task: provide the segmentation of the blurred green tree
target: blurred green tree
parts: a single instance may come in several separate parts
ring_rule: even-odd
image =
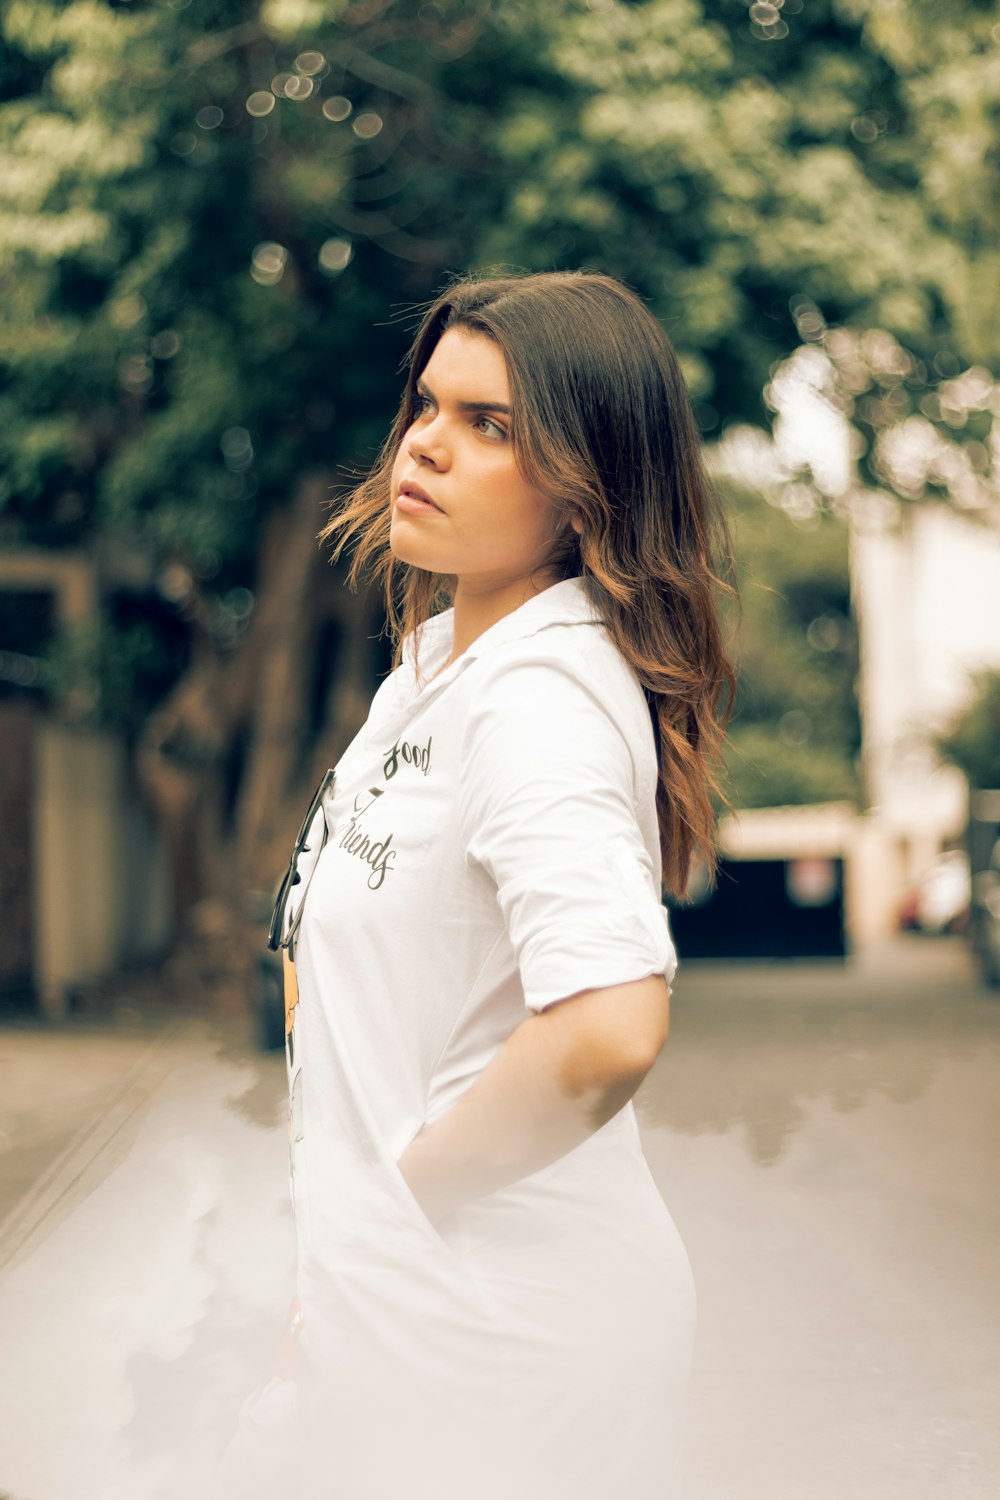
[[[99,631],[60,646],[54,681],[74,680],[73,713],[124,725],[174,846],[182,909],[202,893],[270,882],[305,778],[338,753],[357,725],[378,666],[379,601],[345,602],[339,578],[318,559],[313,540],[331,484],[371,457],[390,415],[413,312],[451,270],[502,266],[606,268],[644,293],[677,342],[707,438],[733,418],[766,421],[763,387],[784,355],[837,329],[883,329],[921,363],[914,402],[973,360],[994,361],[998,322],[979,315],[998,285],[978,275],[996,261],[996,5],[894,7],[886,1],[600,0],[472,0],[7,0],[0,24],[0,260],[6,293],[0,341],[0,534],[7,545],[88,549],[102,573],[106,606]],[[896,376],[855,416],[875,433],[900,407]],[[767,718],[748,692],[744,729]],[[789,757],[795,736],[779,701]]]
[[[101,571],[107,608],[99,625],[57,645],[52,678],[74,715],[120,725],[134,736],[139,767],[172,839],[181,909],[209,888],[232,895],[232,875],[267,886],[303,779],[352,735],[379,661],[370,643],[380,624],[378,600],[346,604],[313,541],[338,467],[372,457],[391,407],[410,309],[433,294],[446,266],[464,264],[491,187],[489,140],[504,91],[497,65],[530,78],[529,37],[491,24],[487,9],[467,5],[244,3],[110,5],[91,0],[17,0],[3,12],[0,255],[9,292],[0,344],[0,501],[7,544],[89,549]],[[177,651],[176,621],[182,620],[188,649]]]
[[[741,597],[739,683],[727,754],[728,796],[736,809],[841,800],[862,800],[857,765],[860,729],[855,683],[858,667],[858,642],[851,610],[847,528],[844,519],[819,508],[805,516],[793,516],[759,492],[722,478],[718,481],[731,516],[737,578]]]
[[[985,671],[977,674],[974,694],[966,710],[957,717],[947,732],[939,737],[937,743],[940,754],[963,772],[974,790],[994,790],[1000,787],[1000,672]]]

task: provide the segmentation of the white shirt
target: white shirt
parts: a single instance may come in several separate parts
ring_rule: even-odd
[[[653,728],[640,682],[612,642],[580,578],[547,589],[492,626],[442,672],[454,646],[452,609],[421,626],[418,682],[409,638],[400,667],[379,686],[367,722],[337,764],[334,791],[317,815],[286,919],[306,892],[296,950],[299,997],[288,1038],[292,1161],[304,1351],[338,1421],[321,1467],[339,1476],[352,1498],[386,1495],[428,1464],[428,1495],[486,1494],[483,1476],[470,1481],[467,1466],[493,1438],[499,1400],[521,1411],[502,1486],[537,1484],[539,1500],[572,1492],[576,1500],[621,1491],[621,1423],[632,1423],[630,1482],[662,1498],[693,1335],[694,1293],[687,1257],[643,1157],[631,1102],[583,1144],[544,1169],[430,1224],[395,1164],[409,1142],[468,1089],[524,1016],[580,992],[675,971],[676,959],[661,898]]]

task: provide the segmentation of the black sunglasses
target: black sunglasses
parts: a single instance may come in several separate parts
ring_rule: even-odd
[[[297,867],[300,855],[312,849],[305,840],[324,799],[335,785],[335,771],[328,768],[314,793],[296,839],[290,863],[281,883],[272,913],[267,940],[267,948],[272,951],[287,949],[290,957],[294,962],[294,940],[301,922],[308,882],[303,891],[288,933],[282,936],[288,899],[292,888],[302,880]],[[319,853],[324,848],[328,837],[327,823],[324,816]],[[313,861],[310,880],[318,862],[318,858]]]

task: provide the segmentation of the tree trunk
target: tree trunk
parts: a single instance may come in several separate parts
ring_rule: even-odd
[[[234,815],[234,865],[246,890],[269,889],[277,874],[272,862],[275,843],[285,828],[287,804],[295,795],[293,771],[301,756],[306,724],[306,695],[311,673],[317,621],[312,581],[318,566],[317,532],[322,520],[322,503],[328,494],[329,477],[321,473],[303,477],[291,506],[273,517],[265,533],[258,579],[257,603],[250,631],[257,651],[252,715],[247,726],[246,751]]]
[[[185,935],[193,931],[243,933],[247,952],[258,946],[260,921],[284,867],[312,785],[337,760],[365,719],[375,683],[375,641],[385,620],[380,600],[371,591],[354,596],[322,557],[316,542],[330,476],[315,472],[303,477],[291,503],[270,517],[262,537],[254,613],[238,650],[223,655],[213,646],[206,629],[197,627],[194,663],[150,721],[138,753],[140,777],[166,836],[173,864],[178,926]],[[313,724],[310,699],[317,668],[316,655],[322,627],[331,620],[338,627],[339,647],[322,722]],[[227,793],[227,768],[238,767],[238,784]],[[229,820],[223,815],[227,799],[233,810]]]

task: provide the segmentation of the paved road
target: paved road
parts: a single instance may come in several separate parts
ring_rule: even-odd
[[[688,1500],[989,1500],[1000,1494],[1000,1193],[1000,995],[978,986],[960,942],[910,939],[860,964],[688,966],[676,987],[669,1044],[637,1100],[647,1155],[690,1253],[699,1292],[699,1338],[691,1392]],[[180,1434],[193,1454],[209,1447],[269,1358],[292,1289],[293,1251],[285,1172],[283,1063],[206,1024],[157,1022],[114,1029],[0,1030],[0,1213],[0,1410],[0,1487],[18,1500],[145,1500],[160,1495]]]

